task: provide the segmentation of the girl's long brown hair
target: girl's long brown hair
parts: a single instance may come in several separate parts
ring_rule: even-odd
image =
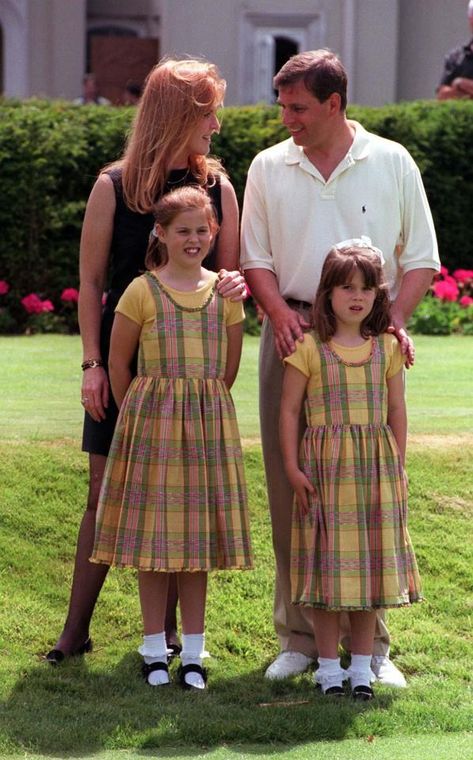
[[[376,289],[376,296],[371,313],[361,322],[360,331],[362,337],[367,338],[372,335],[376,336],[386,331],[390,323],[390,302],[386,283],[384,277],[381,259],[378,253],[368,247],[349,246],[341,249],[332,248],[326,258],[324,263],[312,313],[313,326],[321,341],[326,342],[332,338],[336,331],[336,321],[331,302],[331,294],[334,287],[349,283],[357,270],[361,273],[365,286]]]
[[[202,60],[190,59],[163,59],[151,71],[146,81],[122,159],[106,168],[121,166],[124,197],[128,208],[140,213],[150,213],[163,188],[174,159],[185,147],[196,124],[209,110],[222,104],[226,86],[215,65]],[[189,156],[189,170],[202,186],[208,184],[209,175],[225,174],[221,164],[216,159],[197,154]]]
[[[196,209],[203,210],[206,215],[212,237],[214,238],[219,228],[214,208],[208,195],[203,189],[195,186],[184,186],[164,195],[156,205],[153,210],[155,218],[155,224],[159,224],[162,228],[167,228],[173,221],[177,215],[184,211]],[[167,263],[168,255],[166,246],[152,233],[145,259],[145,265],[148,270],[156,269]]]

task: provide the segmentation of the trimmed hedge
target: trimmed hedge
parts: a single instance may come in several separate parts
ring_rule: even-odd
[[[121,154],[133,111],[127,108],[79,107],[60,101],[29,100],[24,102],[0,101],[0,185],[2,202],[0,206],[0,280],[7,281],[18,298],[33,292],[58,304],[61,290],[78,285],[78,253],[81,223],[88,194],[100,168]],[[349,116],[358,120],[372,131],[400,142],[411,152],[421,169],[436,224],[443,263],[449,268],[471,267],[473,247],[470,222],[473,205],[473,163],[471,153],[473,133],[473,103],[420,101],[377,108],[350,107]],[[260,150],[286,137],[287,133],[280,123],[278,107],[251,106],[226,108],[223,114],[222,133],[213,140],[214,153],[221,157],[234,185],[241,203],[247,169],[254,155]]]

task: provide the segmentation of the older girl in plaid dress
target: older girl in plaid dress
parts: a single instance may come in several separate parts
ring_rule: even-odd
[[[314,307],[314,332],[306,335],[294,354],[286,358],[280,425],[282,447],[287,474],[295,492],[291,560],[293,603],[309,607],[320,659],[314,679],[324,694],[343,695],[342,681],[349,677],[353,696],[361,701],[373,697],[371,664],[377,608],[404,606],[421,599],[420,583],[415,557],[407,528],[407,487],[404,466],[407,428],[403,375],[403,359],[397,339],[386,332],[389,325],[389,301],[383,277],[381,252],[371,247],[341,244],[330,251],[324,264]],[[340,611],[349,611],[353,654],[348,672],[341,669],[338,651]],[[304,396],[307,427],[298,453],[298,428]]]
[[[177,573],[183,633],[182,664],[178,675],[185,688],[204,689],[206,677],[202,667],[207,571],[214,569],[247,568],[252,565],[242,455],[235,413],[229,390],[236,376],[241,353],[243,310],[241,302],[234,303],[216,294],[217,275],[200,266],[218,229],[209,197],[199,188],[185,187],[163,196],[156,209],[155,242],[150,244],[146,263],[150,270],[132,282],[118,303],[111,339],[110,372],[112,389],[120,412],[102,486],[92,561],[137,569],[145,637],[140,651],[144,658],[143,674],[149,685],[169,684],[164,626],[169,573]],[[130,367],[137,345],[139,349],[138,376],[132,380]]]

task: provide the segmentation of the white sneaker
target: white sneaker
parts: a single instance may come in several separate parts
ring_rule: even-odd
[[[375,675],[378,682],[384,685],[399,688],[406,688],[407,686],[406,680],[404,676],[401,672],[387,656],[376,655],[372,657],[371,664],[371,668]]]
[[[265,677],[271,680],[277,680],[300,674],[306,671],[310,665],[314,660],[300,652],[294,651],[282,651],[277,657],[271,665],[267,669],[265,673]]]

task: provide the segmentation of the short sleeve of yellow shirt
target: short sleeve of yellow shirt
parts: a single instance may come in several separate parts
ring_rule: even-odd
[[[116,311],[122,314],[138,324],[144,326],[148,323],[152,322],[156,314],[154,301],[149,284],[145,275],[134,279],[124,292],[117,305]],[[206,299],[217,278],[216,274],[205,286],[189,293],[177,290],[168,286],[164,286],[176,302],[188,308],[199,307]],[[227,297],[224,301],[224,321],[227,326],[238,324],[244,320],[245,314],[242,302],[232,302]]]
[[[386,359],[387,368],[386,377],[390,378],[397,374],[403,368],[405,359],[402,354],[400,344],[396,337],[391,334],[386,333],[383,335],[384,343],[384,348]]]
[[[116,307],[115,311],[125,316],[137,324],[143,325],[155,316],[155,310],[149,286],[144,277],[141,276],[134,279],[126,289],[122,295]]]
[[[308,378],[319,373],[320,369],[320,356],[314,339],[311,333],[305,333],[303,343],[296,341],[296,349],[294,353],[284,358],[284,363],[293,366]]]

